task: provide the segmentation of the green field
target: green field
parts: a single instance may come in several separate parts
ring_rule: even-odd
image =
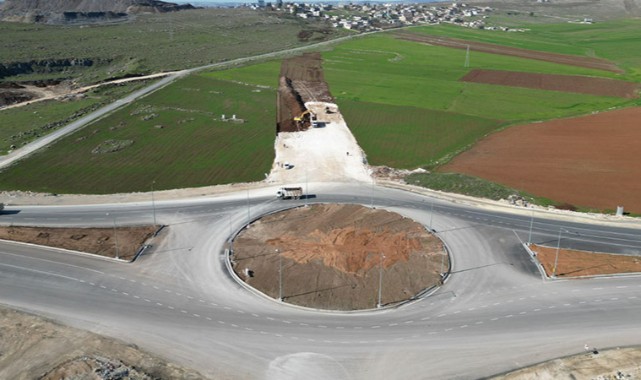
[[[234,69],[200,74],[180,81],[75,134],[45,151],[2,173],[0,188],[79,193],[88,192],[101,193],[147,190],[154,179],[158,188],[177,188],[243,181],[259,180],[269,171],[273,157],[276,91],[280,62],[272,61]],[[434,167],[470,146],[486,135],[515,124],[584,114],[607,109],[640,104],[639,100],[595,96],[458,82],[471,69],[476,68],[608,77],[617,76],[609,72],[492,54],[473,53],[470,67],[464,67],[465,51],[398,40],[386,33],[347,41],[323,53],[325,76],[347,122],[372,164],[399,168]],[[527,37],[534,46],[559,51],[567,44],[568,52],[600,55],[608,46],[588,52],[568,36],[555,41],[543,31],[574,31],[579,34],[594,25],[564,25],[541,26],[541,31]],[[504,34],[505,41],[488,32],[449,27],[427,27],[414,30],[456,34],[477,34],[491,42],[516,43],[510,40],[526,34]],[[134,142],[123,150],[115,153],[92,154],[91,150],[109,139]],[[247,123],[237,126],[216,119],[223,113],[248,119]],[[623,33],[613,35],[612,45],[620,46],[631,22],[622,22]],[[634,62],[631,54],[619,53],[622,62]],[[622,76],[631,79],[636,75],[633,70]]]
[[[383,165],[398,168],[432,167],[439,159],[472,143],[497,128],[498,123],[493,120],[459,114],[414,107],[406,107],[345,100],[340,102],[341,111],[355,137],[368,156],[368,162],[372,165]]]
[[[627,72],[617,78],[637,81],[641,80],[641,24],[641,19],[636,18],[587,24],[562,23],[558,24],[529,24],[522,26],[530,30],[526,32],[507,33],[500,31],[488,31],[444,25],[414,28],[410,29],[414,33],[453,37],[458,38],[555,53],[604,58],[612,61]]]
[[[286,49],[337,37],[349,33],[339,29],[327,29],[326,25],[305,21],[299,18],[281,17],[268,12],[237,8],[207,8],[195,10],[154,14],[140,14],[130,22],[88,25],[49,25],[0,22],[0,63],[27,62],[34,60],[86,58],[93,60],[95,65],[88,67],[69,67],[63,70],[43,68],[32,74],[4,78],[4,80],[30,80],[44,78],[72,78],[81,83],[94,83],[105,79],[129,75],[181,69]],[[328,33],[313,33],[309,39],[301,40],[297,35],[304,30],[313,32],[321,29]]]
[[[640,101],[608,97],[458,82],[472,68],[515,70],[530,72],[609,77],[617,76],[609,72],[499,55],[475,53],[471,68],[464,67],[465,51],[399,40],[384,34],[345,42],[323,53],[325,76],[350,128],[365,151],[371,164],[402,168],[431,167],[450,158],[487,134],[512,124],[585,114],[594,111],[635,104]],[[211,73],[213,77],[276,87],[279,68],[278,62],[270,62],[237,69]]]
[[[275,112],[275,91],[213,79],[203,75],[195,75],[179,81],[65,138],[49,148],[4,171],[0,181],[0,189],[30,190],[55,193],[111,193],[149,190],[154,180],[156,190],[259,180],[270,170],[274,155],[273,148]],[[91,151],[110,139],[130,145],[120,151],[96,154]],[[244,124],[221,120],[222,114],[244,119]]]

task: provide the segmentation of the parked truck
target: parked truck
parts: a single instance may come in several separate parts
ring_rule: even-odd
[[[281,187],[277,192],[277,197],[281,199],[299,199],[303,196],[303,191],[302,187]]]

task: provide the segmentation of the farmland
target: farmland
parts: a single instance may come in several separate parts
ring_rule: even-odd
[[[507,33],[496,31],[487,31],[443,25],[435,27],[412,28],[412,33],[451,37],[547,52],[592,57],[598,57],[611,60],[627,72],[617,79],[641,80],[641,46],[637,43],[641,37],[641,19],[628,19],[595,23],[590,25],[566,23],[552,24],[526,24],[527,32]]]
[[[0,185],[2,189],[32,190],[56,193],[111,193],[149,190],[154,180],[156,189],[164,189],[258,180],[264,178],[263,173],[269,172],[273,158],[273,144],[275,112],[275,91],[195,75],[174,83],[163,90],[145,98],[65,138],[49,148],[4,171]],[[222,121],[221,114],[234,115],[245,122]]]
[[[474,69],[505,70],[545,74],[579,75],[599,78],[634,79],[634,69],[625,74],[504,55],[474,52],[468,68],[465,64],[465,50],[405,41],[385,33],[343,42],[322,53],[325,76],[347,122],[372,164],[401,168],[436,167],[468,148],[487,135],[516,124],[582,115],[593,112],[639,104],[639,98],[631,99],[477,83],[461,82],[461,78]],[[159,189],[258,180],[269,170],[273,156],[273,140],[277,83],[280,61],[271,61],[233,69],[200,74],[180,81],[91,126],[42,153],[3,173],[2,188],[36,189],[51,192],[118,192],[148,189],[151,181],[156,180]],[[545,26],[533,35],[518,33],[536,46],[560,52],[564,43],[573,54],[587,51],[568,36],[554,41],[544,30],[572,30],[580,34],[585,26]],[[135,141],[120,151],[103,155],[91,155],[91,150],[108,140]],[[247,123],[240,126],[217,120],[222,113],[248,119]],[[452,27],[412,28],[418,33],[448,33]],[[484,37],[492,42],[510,42],[514,35],[499,37]],[[450,34],[485,34],[480,31],[459,31]],[[84,183],[71,189],[72,178]],[[74,149],[65,146],[75,144]]]

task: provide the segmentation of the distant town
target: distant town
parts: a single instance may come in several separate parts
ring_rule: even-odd
[[[244,5],[256,9],[266,9],[278,12],[284,12],[305,19],[325,21],[335,28],[342,28],[362,32],[366,32],[411,25],[449,23],[477,29],[498,29],[508,31],[521,31],[505,27],[486,26],[485,20],[492,11],[492,8],[485,6],[475,6],[462,3],[454,3],[447,5],[395,3],[358,3],[338,4],[316,3],[290,3],[279,0],[275,2],[267,2],[261,0],[256,4],[250,4]]]

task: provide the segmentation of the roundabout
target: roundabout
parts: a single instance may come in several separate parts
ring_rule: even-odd
[[[641,331],[638,323],[640,282],[637,276],[581,281],[543,281],[521,244],[531,229],[534,244],[557,239],[559,227],[582,233],[584,244],[603,244],[641,253],[641,240],[637,230],[619,226],[592,225],[573,217],[562,218],[544,213],[532,217],[498,209],[481,208],[395,189],[341,183],[310,186],[318,197],[309,202],[370,205],[399,214],[435,230],[453,255],[449,280],[436,291],[402,307],[370,313],[329,313],[297,309],[256,295],[237,283],[227,272],[225,250],[230,231],[239,230],[255,217],[305,205],[302,201],[284,203],[273,198],[274,190],[269,188],[202,198],[156,201],[157,220],[167,226],[168,238],[131,265],[70,254],[43,248],[2,244],[0,251],[0,303],[31,312],[134,344],[158,355],[197,370],[209,378],[288,379],[304,373],[307,379],[359,379],[448,378],[471,379],[485,377],[565,355],[582,352],[585,344],[601,349],[638,344]],[[95,224],[112,225],[112,215],[134,224],[150,220],[151,203],[131,203],[123,205],[7,207],[14,224],[21,225],[37,219],[48,225],[74,225],[93,220]]]
[[[401,305],[440,285],[442,277],[449,266],[449,259],[442,242],[422,225],[397,213],[355,205],[343,204],[317,204],[306,207],[299,207],[263,216],[241,230],[233,242],[230,258],[237,278],[272,298],[292,304],[314,309],[353,311]]]

